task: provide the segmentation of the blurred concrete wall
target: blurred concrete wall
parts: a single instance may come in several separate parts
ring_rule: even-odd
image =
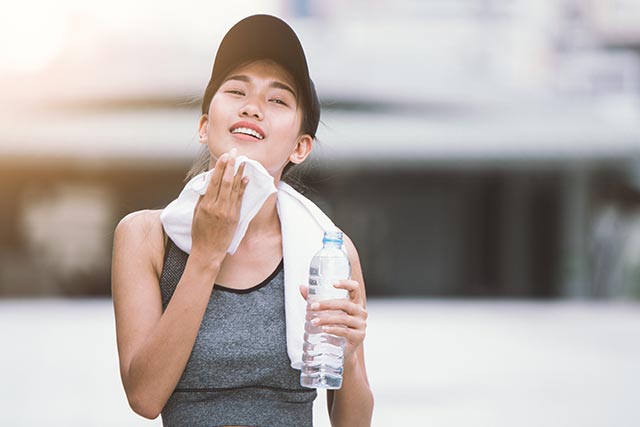
[[[357,244],[370,295],[415,295],[505,297],[632,297],[640,295],[638,239],[640,192],[614,167],[602,167],[576,177],[575,172],[560,165],[554,168],[454,168],[406,170],[361,169],[355,172],[347,168],[312,168],[304,178],[306,194],[326,210]],[[0,255],[0,292],[4,295],[68,295],[109,294],[109,271],[113,231],[118,220],[132,210],[163,207],[179,193],[187,164],[111,166],[101,170],[51,162],[47,164],[3,164],[0,196],[3,200]]]

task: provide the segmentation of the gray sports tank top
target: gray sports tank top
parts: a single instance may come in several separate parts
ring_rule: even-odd
[[[277,269],[260,284],[245,290],[237,290],[215,285],[205,313],[191,354],[179,383],[161,413],[164,427],[206,427],[230,425],[269,426],[312,426],[312,405],[316,395],[316,390],[301,387],[299,381],[299,371],[291,368],[286,347],[284,309],[284,272],[282,261]],[[164,311],[169,302],[184,270],[188,256],[168,238],[160,281]]]

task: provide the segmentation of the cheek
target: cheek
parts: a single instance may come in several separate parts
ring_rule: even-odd
[[[295,139],[299,136],[301,124],[300,120],[300,116],[297,114],[288,114],[282,116],[278,118],[277,123],[278,128],[283,136],[286,135],[290,138],[287,139]]]
[[[222,119],[223,119],[229,108],[228,103],[223,102],[223,100],[216,95],[212,100],[210,104],[208,113],[209,117],[209,125],[214,126]],[[224,107],[227,105],[227,108]]]

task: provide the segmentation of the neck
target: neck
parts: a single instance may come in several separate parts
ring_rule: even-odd
[[[258,237],[265,234],[269,234],[277,232],[279,233],[280,229],[280,223],[276,207],[277,197],[277,192],[268,197],[261,208],[249,224],[244,239]]]

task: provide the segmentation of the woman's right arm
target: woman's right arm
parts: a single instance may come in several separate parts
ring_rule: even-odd
[[[206,194],[200,198],[194,212],[192,235],[192,249],[183,274],[169,303],[163,314],[157,270],[153,263],[158,244],[151,237],[158,222],[149,220],[150,213],[138,213],[127,216],[118,225],[115,232],[112,267],[112,286],[121,377],[130,405],[135,412],[147,418],[156,418],[177,385],[191,353],[216,277],[237,224],[242,196],[247,183],[242,177],[242,165],[234,178],[233,171],[234,156],[222,155],[218,161]]]

